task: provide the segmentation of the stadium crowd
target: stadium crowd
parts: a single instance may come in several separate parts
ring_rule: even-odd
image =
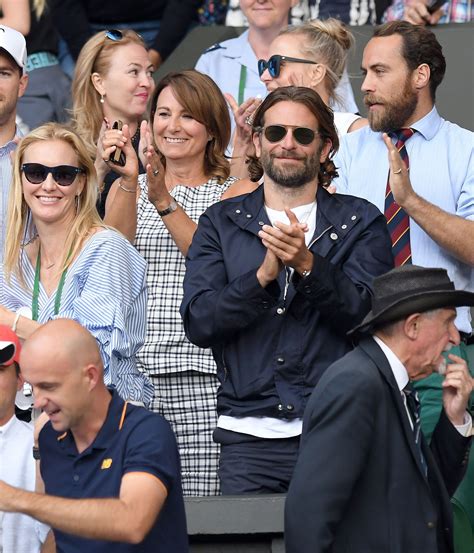
[[[82,0],[0,0],[0,553],[106,552],[185,553],[189,550],[184,497],[286,493],[285,540],[287,553],[472,553],[474,549],[474,456],[469,453],[473,434],[474,380],[472,308],[474,299],[474,134],[439,114],[435,98],[447,70],[442,47],[430,25],[471,21],[474,11],[470,1],[379,0],[369,5],[361,0],[182,0],[98,2]],[[223,23],[248,27],[240,36],[211,45],[191,68],[154,79],[153,74],[192,29]],[[375,25],[361,58],[363,107],[357,106],[346,64],[355,41],[351,26]]]

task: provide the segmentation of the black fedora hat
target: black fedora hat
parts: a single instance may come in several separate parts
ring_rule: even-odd
[[[394,322],[415,313],[419,313],[440,308],[449,307],[470,306],[474,305],[474,293],[455,290],[454,284],[449,278],[446,270],[439,268],[426,268],[413,265],[404,265],[374,279],[373,288],[372,309],[360,324],[348,332],[348,336],[356,334],[366,334],[385,324]]]

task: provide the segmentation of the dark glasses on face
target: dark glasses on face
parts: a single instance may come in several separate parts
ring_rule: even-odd
[[[29,182],[33,184],[39,184],[45,181],[49,173],[51,173],[56,183],[61,186],[70,186],[75,180],[77,175],[85,173],[84,169],[67,165],[63,165],[51,167],[36,163],[26,163],[21,166],[21,170]]]
[[[276,78],[279,76],[282,62],[291,62],[311,64],[317,64],[317,62],[310,60],[279,55],[273,55],[267,61],[263,59],[258,59],[258,68],[259,76],[262,76],[266,69],[268,69],[269,73],[272,78]]]
[[[120,30],[114,29],[110,29],[112,30],[106,30],[105,33],[105,37],[115,42],[119,41],[123,39],[123,34]]]
[[[269,125],[263,129],[264,137],[271,143],[276,143],[281,141],[287,134],[289,129],[291,128],[294,139],[301,145],[307,145],[311,144],[319,132],[305,127],[288,127],[281,125]]]

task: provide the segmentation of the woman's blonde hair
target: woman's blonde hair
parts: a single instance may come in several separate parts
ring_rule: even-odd
[[[231,123],[226,101],[222,93],[214,81],[206,75],[193,69],[168,74],[158,82],[151,101],[150,124],[152,128],[156,111],[158,97],[165,88],[169,86],[176,98],[186,111],[197,121],[204,125],[211,138],[207,143],[204,155],[204,173],[208,176],[214,176],[221,185],[230,175],[230,165],[224,153],[230,140],[231,130]],[[162,155],[162,161],[165,165],[166,161]]]
[[[78,178],[83,178],[85,183],[81,193],[77,197],[76,215],[65,240],[63,256],[59,270],[61,272],[69,267],[83,246],[84,242],[90,235],[92,229],[104,226],[96,209],[97,195],[97,178],[93,162],[83,141],[78,134],[69,127],[55,123],[47,123],[35,129],[21,140],[16,150],[13,168],[13,178],[9,196],[5,246],[4,269],[6,279],[9,283],[12,274],[15,274],[23,285],[25,284],[21,262],[21,251],[24,246],[25,237],[32,237],[36,234],[29,207],[24,198],[23,193],[21,167],[23,163],[24,155],[29,146],[37,142],[62,141],[71,146],[78,158],[78,166],[84,170],[85,174]]]
[[[91,155],[95,158],[96,152],[96,145],[104,115],[100,100],[100,96],[94,86],[91,78],[93,73],[98,73],[105,76],[109,71],[111,57],[117,48],[133,43],[146,47],[142,38],[134,30],[121,30],[122,38],[116,41],[107,38],[105,31],[101,31],[90,38],[82,48],[77,61],[72,85],[73,107],[73,114],[72,119],[74,127],[84,140]]]
[[[346,67],[348,54],[355,42],[352,34],[340,20],[334,18],[330,18],[325,20],[314,20],[300,26],[293,27],[289,27],[280,32],[280,36],[285,35],[296,35],[303,38],[301,49],[304,55],[317,62],[326,65],[326,75],[325,82],[330,98],[334,100],[338,100],[335,90],[341,78]]]

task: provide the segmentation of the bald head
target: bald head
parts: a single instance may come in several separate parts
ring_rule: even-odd
[[[103,374],[103,364],[96,340],[87,330],[74,320],[68,319],[57,319],[44,324],[25,341],[21,356],[21,364],[27,367],[39,359],[56,363],[60,360],[63,367],[71,370],[78,369],[88,365],[95,365]]]
[[[103,376],[103,364],[96,341],[92,335],[77,322],[67,319],[58,319],[44,324],[26,340],[22,349],[20,360],[24,377],[33,387],[35,407],[46,412],[55,430],[59,432],[70,430],[76,435],[87,433],[89,428],[95,429],[104,416],[111,397],[104,383]]]

